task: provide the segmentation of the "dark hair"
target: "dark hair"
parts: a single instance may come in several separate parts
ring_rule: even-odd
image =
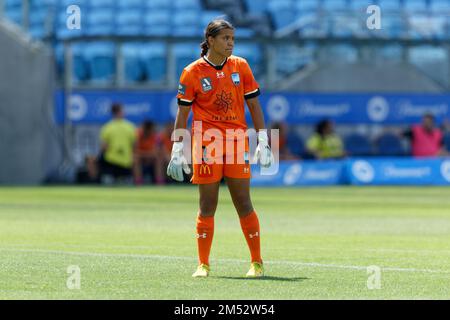
[[[150,120],[146,119],[148,120],[146,120],[142,123],[142,127],[145,133],[146,132],[150,132],[152,131],[154,127],[154,123]]]
[[[321,120],[316,126],[316,133],[323,136],[324,132],[326,127],[331,124],[331,121],[328,119],[323,119],[325,120]]]
[[[429,112],[427,114],[426,112],[423,116],[423,118],[427,118],[433,121],[435,120],[435,118],[434,114],[433,114]]]
[[[210,22],[206,28],[204,33],[205,39],[201,44],[200,46],[202,50],[201,53],[201,57],[205,56],[207,53],[209,48],[208,41],[208,37],[210,36],[215,37],[219,34],[221,30],[228,29],[234,30],[234,29],[233,25],[229,22],[225,20],[221,19],[217,19]]]
[[[111,112],[113,116],[117,116],[122,110],[122,105],[119,103],[113,103],[111,107]]]

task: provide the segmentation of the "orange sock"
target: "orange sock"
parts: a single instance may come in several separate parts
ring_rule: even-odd
[[[214,230],[214,216],[206,217],[200,215],[200,213],[197,217],[197,224],[196,228],[197,234],[197,242],[198,248],[199,264],[205,264],[209,266],[209,257],[213,238]]]
[[[250,250],[251,256],[251,262],[257,262],[262,263],[261,255],[260,250],[260,230],[259,221],[256,212],[252,211],[250,214],[244,217],[240,218],[240,224]]]

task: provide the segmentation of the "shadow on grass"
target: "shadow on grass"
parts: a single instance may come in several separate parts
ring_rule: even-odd
[[[308,280],[311,278],[301,277],[285,277],[267,276],[259,278],[250,278],[246,277],[220,276],[211,276],[211,278],[225,279],[232,280],[247,280],[256,281],[268,281],[266,280],[273,281],[277,281],[294,282],[298,282],[306,280]]]

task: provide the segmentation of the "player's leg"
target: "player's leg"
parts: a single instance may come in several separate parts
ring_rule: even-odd
[[[263,276],[263,271],[260,244],[260,227],[258,217],[253,207],[250,196],[250,178],[236,178],[226,177],[226,180],[232,200],[240,219],[240,224],[250,250],[251,258],[251,267],[246,276],[255,277]]]
[[[197,218],[196,229],[199,262],[199,266],[197,270],[193,275],[193,277],[204,277],[208,276],[209,270],[209,258],[214,232],[214,217],[217,206],[220,182],[204,184],[199,184],[199,210]]]

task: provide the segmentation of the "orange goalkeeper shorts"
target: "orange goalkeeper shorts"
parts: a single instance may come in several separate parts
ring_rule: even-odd
[[[223,177],[246,179],[251,178],[251,172],[249,158],[249,148],[248,139],[245,139],[245,146],[243,151],[238,151],[238,143],[236,140],[233,142],[234,146],[232,154],[227,156],[225,145],[223,148],[223,155],[219,155],[216,157],[214,162],[210,159],[209,161],[205,160],[205,149],[209,146],[205,145],[202,146],[202,153],[201,161],[193,161],[193,175],[191,181],[194,184],[206,184],[215,183],[221,181]],[[193,144],[195,150],[195,140]],[[223,161],[216,161],[221,159]]]

